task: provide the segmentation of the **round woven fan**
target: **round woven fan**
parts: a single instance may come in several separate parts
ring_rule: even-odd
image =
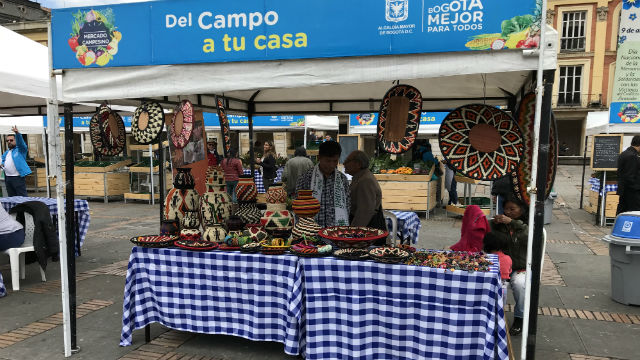
[[[173,145],[178,149],[182,149],[188,144],[193,128],[193,106],[191,102],[187,100],[183,100],[174,112],[174,115],[171,128],[171,140]]]
[[[515,195],[528,205],[530,201],[530,197],[527,191],[527,187],[531,182],[531,173],[533,148],[534,126],[536,95],[535,93],[528,93],[522,100],[519,106],[517,114],[517,121],[522,133],[526,149],[523,154],[518,169],[512,175],[512,182]],[[552,114],[551,119],[549,137],[549,154],[546,187],[545,190],[545,200],[549,195],[554,183],[557,169],[558,157],[558,145],[557,126],[555,118]]]
[[[223,102],[221,98],[216,97],[216,102],[220,125],[223,137],[223,146],[224,156],[227,157],[229,156],[230,146],[230,128],[229,121],[227,117]]]
[[[132,135],[137,142],[145,145],[157,142],[163,130],[165,121],[163,109],[160,104],[153,102],[147,102],[138,107],[134,113],[132,120]]]
[[[407,85],[396,85],[389,90],[385,95],[381,103],[377,128],[377,139],[381,146],[387,153],[400,154],[409,150],[413,145],[418,132],[422,108],[422,96],[419,90],[414,87]]]
[[[103,104],[90,120],[89,128],[91,141],[95,151],[104,156],[115,156],[122,152],[125,146],[125,128],[123,120],[119,114],[111,110],[108,106]]]
[[[478,180],[496,180],[514,172],[517,168],[524,149],[523,139],[518,125],[509,114],[495,107],[481,104],[473,104],[460,107],[449,113],[442,123],[439,130],[439,145],[443,155],[454,169],[467,177]]]

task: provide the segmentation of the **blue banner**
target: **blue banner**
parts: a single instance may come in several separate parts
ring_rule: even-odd
[[[73,124],[74,128],[88,128],[90,123],[91,117],[87,116],[81,117],[77,117],[73,116]],[[122,116],[125,127],[131,127],[131,116]],[[65,122],[64,121],[64,116],[60,116],[60,127],[64,127]],[[43,116],[44,127],[47,127],[47,116]]]
[[[303,128],[304,126],[305,117],[301,115],[287,115],[283,116],[253,116],[253,127],[274,127],[289,128],[296,127]],[[236,115],[227,115],[230,124],[230,128],[248,127],[248,117]],[[205,126],[210,126],[219,127],[220,125],[218,115],[214,113],[203,113]]]
[[[361,114],[349,114],[349,122],[350,126],[377,126],[378,118],[378,113],[365,113]],[[420,125],[437,125],[441,124],[444,119],[449,113],[447,112],[422,112],[421,115]]]
[[[529,48],[537,47],[539,40],[540,0],[348,0],[314,0],[310,1],[278,0],[211,1],[202,0],[158,1],[89,7],[56,9],[52,10],[53,64],[55,69],[71,68],[200,63],[378,55]]]

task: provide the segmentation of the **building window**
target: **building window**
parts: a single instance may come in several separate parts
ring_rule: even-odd
[[[583,65],[578,65],[576,66],[560,66],[560,75],[558,99],[558,105],[581,105],[581,87],[582,73]]]
[[[585,51],[586,35],[586,19],[587,11],[576,11],[574,12],[564,12],[563,15],[562,26],[561,49],[563,51]]]

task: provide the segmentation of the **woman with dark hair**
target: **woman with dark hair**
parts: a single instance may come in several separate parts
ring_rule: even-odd
[[[272,141],[265,141],[263,146],[264,154],[262,158],[256,159],[256,163],[262,167],[263,173],[263,184],[266,192],[272,184],[276,176],[276,164],[274,148]]]
[[[286,162],[282,176],[282,180],[286,185],[286,191],[291,198],[295,197],[297,179],[315,165],[313,163],[307,156],[306,149],[303,147],[299,147],[295,149],[294,157]]]
[[[528,236],[528,223],[527,219],[526,208],[523,203],[513,197],[509,197],[504,203],[504,214],[496,214],[491,224],[491,231],[494,235],[507,243],[507,250],[505,254],[510,256],[512,261],[512,272],[510,276],[510,285],[512,289],[516,303],[514,311],[514,320],[510,330],[510,335],[514,336],[519,335],[522,331],[522,325],[524,313],[525,291],[527,246]]]
[[[243,174],[243,170],[241,160],[237,158],[237,149],[231,148],[229,152],[229,157],[228,157],[221,161],[221,165],[224,171],[224,175],[226,184],[226,190],[229,195],[232,199],[232,203],[237,203],[237,199],[235,189],[238,183],[239,176]]]

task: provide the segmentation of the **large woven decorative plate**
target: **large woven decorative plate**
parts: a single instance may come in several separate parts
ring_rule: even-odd
[[[533,148],[534,122],[535,115],[536,93],[528,93],[522,100],[518,108],[517,117],[518,124],[522,132],[525,145],[525,150],[522,157],[517,171],[512,174],[512,182],[515,195],[528,205],[530,201],[530,197],[527,191],[527,187],[531,182],[531,175]],[[551,119],[549,137],[549,152],[548,167],[545,194],[545,199],[549,196],[554,183],[557,169],[558,157],[558,145],[557,126],[555,118],[552,114]]]
[[[389,153],[398,154],[408,151],[413,145],[418,132],[422,108],[422,96],[419,90],[414,87],[407,85],[396,85],[389,90],[385,95],[381,103],[377,128],[377,140],[385,151]]]
[[[517,124],[509,114],[495,107],[481,104],[472,104],[460,107],[449,113],[443,121],[439,130],[439,144],[442,154],[453,168],[467,177],[478,180],[496,180],[514,172],[517,168],[524,150],[524,143],[521,132]]]
[[[157,142],[163,130],[165,121],[163,109],[160,104],[153,102],[146,102],[137,108],[133,115],[131,128],[134,139],[141,144],[152,144]]]
[[[174,241],[178,240],[178,236],[160,235],[144,235],[140,236],[137,236],[130,239],[131,242],[138,246],[147,247],[153,247],[157,248],[166,247],[173,245]]]
[[[187,100],[183,100],[175,110],[171,128],[171,140],[173,145],[178,149],[182,149],[188,144],[193,128],[193,106],[191,102]],[[176,124],[182,124],[182,129],[178,132],[179,125]]]
[[[178,240],[174,242],[174,246],[184,249],[196,251],[207,251],[217,249],[219,244],[202,240]]]
[[[341,226],[322,228],[318,233],[320,237],[328,240],[333,244],[340,248],[363,248],[367,247],[377,240],[388,236],[388,231],[384,231],[376,228]]]
[[[219,118],[220,126],[222,133],[223,146],[224,156],[227,157],[229,156],[230,146],[230,130],[229,121],[227,117],[223,102],[221,98],[216,97],[216,102],[217,110]]]
[[[91,118],[89,128],[91,141],[95,151],[101,155],[106,156],[115,156],[123,151],[125,144],[125,128],[124,123],[119,114],[113,111],[106,105],[101,105],[97,113]]]

